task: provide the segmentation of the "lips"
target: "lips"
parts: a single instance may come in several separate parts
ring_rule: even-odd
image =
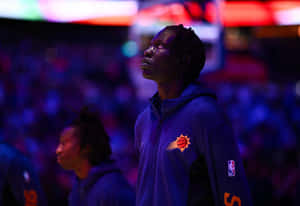
[[[141,67],[143,69],[147,69],[150,65],[151,67],[151,63],[149,59],[145,58],[142,60]]]
[[[61,157],[57,157],[57,162],[60,163],[62,159]]]
[[[145,58],[141,61],[143,62],[141,63],[150,64],[151,61],[149,60],[151,59]]]

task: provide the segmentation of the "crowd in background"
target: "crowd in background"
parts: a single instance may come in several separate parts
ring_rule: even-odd
[[[84,43],[40,40],[27,38],[23,38],[16,41],[6,42],[0,40],[0,138],[11,144],[30,157],[39,174],[50,205],[66,205],[66,198],[70,188],[72,179],[70,174],[59,167],[56,161],[55,151],[61,130],[70,123],[83,105],[91,105],[99,109],[104,125],[111,138],[111,143],[114,155],[124,174],[133,187],[136,181],[137,159],[134,148],[134,123],[145,102],[137,97],[135,87],[131,81],[126,57],[122,53],[119,45],[103,42]],[[249,83],[245,84],[223,83],[219,82],[212,85],[216,92],[220,103],[224,108],[232,122],[235,133],[244,162],[255,205],[293,205],[296,198],[296,189],[299,185],[299,147],[300,125],[300,98],[295,91],[295,83],[281,85],[274,83],[253,84]]]
[[[30,39],[24,39],[14,43],[1,42],[0,53],[0,109],[1,115],[0,128],[0,138],[16,147],[31,158],[40,176],[50,201],[58,201],[49,205],[58,205],[59,200],[65,201],[66,193],[70,188],[71,184],[70,174],[64,172],[58,165],[56,161],[55,150],[59,140],[59,136],[65,126],[68,126],[78,113],[82,106],[89,105],[97,108],[101,114],[104,125],[111,138],[111,143],[114,154],[114,158],[118,159],[125,174],[134,185],[136,163],[133,138],[133,127],[137,112],[135,93],[127,74],[126,67],[118,48],[111,45],[100,44],[60,43],[52,43]]]
[[[295,88],[295,84],[285,85],[280,85],[268,82],[267,84],[249,84],[245,85],[241,84],[218,84],[216,89],[218,94],[219,100],[231,120],[236,137],[237,137],[240,150],[243,160],[255,205],[296,205],[293,199],[296,197],[296,188],[300,181],[299,162],[300,108],[300,97],[296,95]]]

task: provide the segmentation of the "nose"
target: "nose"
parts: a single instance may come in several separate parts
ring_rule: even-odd
[[[144,52],[144,56],[147,57],[151,57],[153,53],[154,49],[154,47],[153,46],[149,46]]]
[[[61,145],[58,145],[57,149],[56,147],[56,153],[57,155],[61,153],[62,149],[61,150]]]

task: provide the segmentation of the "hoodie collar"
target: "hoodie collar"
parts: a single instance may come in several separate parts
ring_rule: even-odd
[[[88,191],[98,180],[99,179],[106,174],[114,172],[120,172],[120,171],[114,163],[114,161],[110,160],[108,161],[102,162],[102,163],[98,165],[91,168],[88,175],[85,179],[79,179],[77,176],[76,181],[77,183],[80,188],[80,190],[84,190],[80,192],[83,192]]]
[[[151,109],[154,114],[159,116],[163,116],[169,113],[173,112],[190,101],[200,96],[207,96],[216,99],[216,96],[214,92],[209,89],[205,87],[200,83],[193,83],[189,85],[188,85],[181,94],[178,98],[163,100],[161,100],[158,94],[158,92],[155,93],[150,100],[151,104]]]

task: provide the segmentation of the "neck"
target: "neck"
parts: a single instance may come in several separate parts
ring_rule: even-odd
[[[79,167],[75,169],[75,173],[78,178],[81,179],[85,179],[87,177],[90,170],[92,166],[91,165],[88,161],[89,160],[82,160],[82,162]]]
[[[173,99],[179,97],[183,91],[187,86],[188,85],[181,82],[175,81],[174,82],[162,83],[158,83],[158,93],[159,95],[162,100],[169,99]]]

